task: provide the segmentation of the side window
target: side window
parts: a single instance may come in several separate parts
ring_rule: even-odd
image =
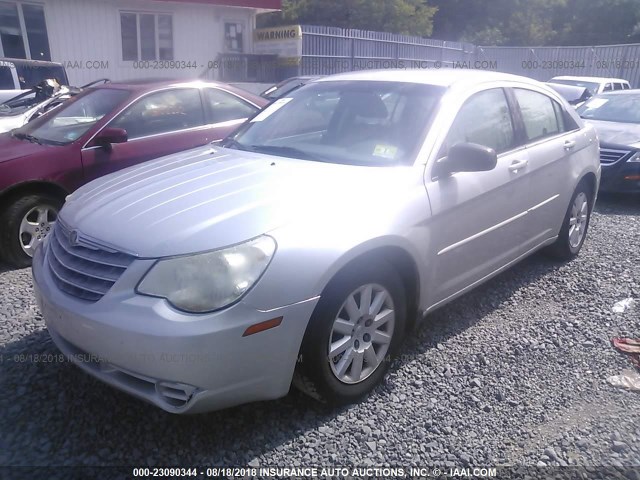
[[[191,88],[187,89],[171,89],[150,94],[144,97],[129,107],[108,126],[125,129],[128,133],[130,139],[181,130],[198,126],[204,125],[204,114],[198,89]]]
[[[550,98],[543,94],[529,90],[519,89],[514,89],[515,95],[520,108],[525,128],[526,136],[529,141],[533,141],[562,132],[564,128],[562,115],[558,115],[558,105]]]
[[[623,89],[628,90],[626,89],[631,89],[630,85],[628,83],[624,83],[626,84],[623,84]]]
[[[613,86],[612,83],[607,83],[603,89],[603,92],[607,91],[611,91],[613,90]]]
[[[506,151],[514,146],[514,129],[506,97],[502,89],[496,88],[477,93],[468,99],[458,113],[451,127],[438,157],[446,156],[449,148],[458,143],[465,142],[475,143],[492,148],[498,153]]]
[[[623,84],[618,82],[617,82],[613,84],[613,89],[616,90],[622,90],[623,88]]]
[[[204,89],[205,102],[209,109],[207,123],[214,124],[234,120],[248,118],[258,111],[258,109],[234,95],[218,89],[211,88]]]

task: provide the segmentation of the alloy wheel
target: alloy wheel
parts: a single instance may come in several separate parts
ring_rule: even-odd
[[[350,294],[342,305],[333,323],[328,346],[328,357],[332,372],[339,381],[348,384],[357,384],[369,377],[384,361],[392,340],[395,326],[395,311],[391,295],[383,286],[376,284],[367,284],[359,288]]]
[[[574,249],[579,247],[585,235],[588,218],[588,200],[587,196],[584,192],[580,192],[576,197],[572,205],[569,223],[569,245]]]
[[[41,244],[54,227],[58,212],[55,208],[45,205],[40,205],[29,210],[20,223],[19,238],[22,249],[28,256],[32,257],[37,246]]]

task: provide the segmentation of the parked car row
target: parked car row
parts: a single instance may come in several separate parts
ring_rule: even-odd
[[[170,81],[146,82],[108,83],[88,88],[57,108],[22,126],[0,136],[0,251],[5,260],[15,266],[29,266],[35,249],[52,230],[65,197],[85,183],[109,173],[165,155],[204,145],[223,138],[247,118],[253,116],[267,101],[250,93],[218,83],[178,83]]]

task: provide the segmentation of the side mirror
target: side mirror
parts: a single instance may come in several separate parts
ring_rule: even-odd
[[[497,155],[494,149],[481,145],[473,143],[458,143],[450,148],[447,156],[439,161],[436,165],[436,176],[441,177],[457,172],[476,172],[493,170],[497,164]]]
[[[110,149],[112,144],[123,143],[128,142],[128,135],[127,131],[121,128],[105,127],[94,138],[92,143],[97,146],[100,146],[107,149]]]

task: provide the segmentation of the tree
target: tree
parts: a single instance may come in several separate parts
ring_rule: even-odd
[[[481,45],[534,46],[543,45],[589,45],[627,43],[640,40],[640,0],[490,0],[431,0],[438,11],[434,18],[434,26],[433,37],[446,40],[465,41]]]
[[[427,37],[431,35],[433,28],[433,17],[437,9],[427,4],[424,0],[284,0],[282,12],[272,14],[260,15],[258,23],[258,27],[264,27],[287,24],[300,24],[323,25],[367,30],[382,31]]]

